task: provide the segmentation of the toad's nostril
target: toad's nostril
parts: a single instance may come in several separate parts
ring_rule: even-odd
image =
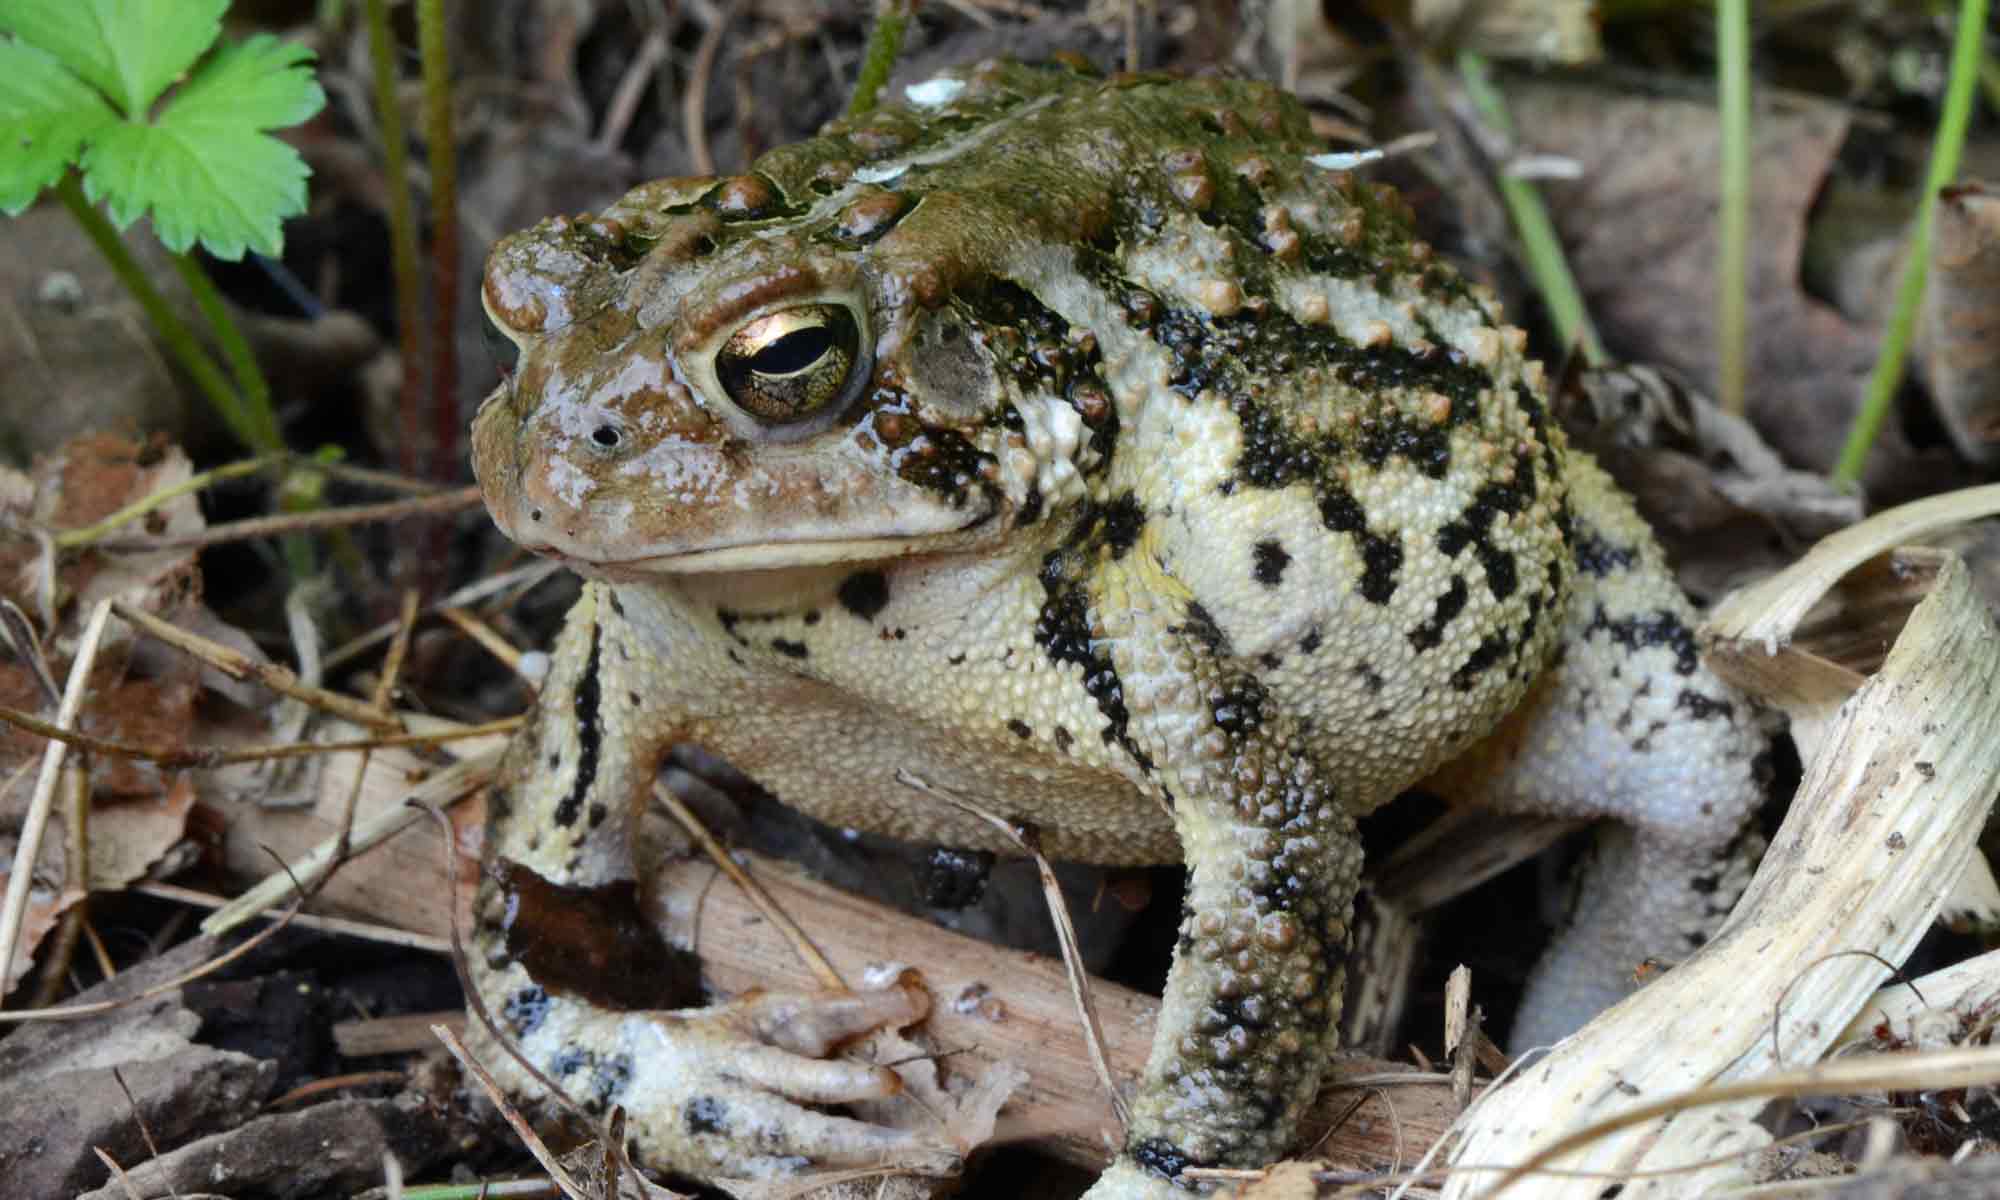
[[[540,523],[543,519],[543,510],[539,508],[529,510],[528,517],[530,521]]]

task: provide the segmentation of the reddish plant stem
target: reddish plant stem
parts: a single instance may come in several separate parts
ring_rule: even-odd
[[[432,204],[431,399],[434,435],[429,476],[440,481],[456,477],[460,452],[459,419],[456,389],[458,376],[454,327],[459,276],[459,242],[451,91],[443,0],[420,0],[417,7]]]

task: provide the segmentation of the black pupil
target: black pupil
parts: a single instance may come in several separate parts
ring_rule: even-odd
[[[833,339],[831,331],[826,326],[815,326],[788,333],[757,352],[749,361],[750,368],[756,373],[769,376],[786,375],[803,369],[818,361],[831,347]]]

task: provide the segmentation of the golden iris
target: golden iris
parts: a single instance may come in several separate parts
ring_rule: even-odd
[[[732,334],[716,355],[716,371],[721,386],[732,401],[756,419],[773,424],[792,423],[816,415],[843,396],[859,354],[859,330],[851,309],[839,304],[812,304],[770,313],[749,322]]]

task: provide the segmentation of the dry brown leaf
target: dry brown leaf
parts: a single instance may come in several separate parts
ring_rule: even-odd
[[[1916,362],[1927,384],[1940,421],[1962,454],[1985,467],[2000,465],[2000,295],[2000,198],[1976,182],[1945,189],[1938,201]]]
[[[109,552],[93,548],[56,551],[48,538],[61,531],[83,527],[190,477],[190,465],[181,451],[158,440],[143,444],[108,434],[90,434],[38,458],[28,474],[8,472],[0,480],[0,596],[15,604],[38,627],[27,631],[52,678],[66,678],[78,633],[75,620],[100,600],[115,597],[170,614],[198,613],[199,583],[193,551]],[[115,626],[91,664],[86,705],[75,722],[82,733],[123,742],[173,749],[183,746],[199,686],[197,668],[183,660],[146,657],[122,626]],[[91,887],[115,887],[139,876],[182,836],[193,791],[143,760],[101,755],[92,762]],[[20,945],[0,989],[11,988],[33,963],[33,950],[59,914],[84,892],[85,883],[68,877],[61,851],[67,838],[57,824],[43,842]],[[6,870],[45,746],[42,737],[0,724],[0,849],[8,853],[0,868]],[[11,654],[0,654],[0,705],[46,716],[49,699],[31,664]],[[196,532],[205,525],[193,495],[180,495],[160,505],[135,524],[159,532]]]
[[[1795,557],[1799,548],[1866,515],[1861,495],[1833,486],[1823,475],[1790,469],[1747,421],[1724,411],[1674,370],[1643,364],[1624,364],[1577,372],[1566,378],[1551,402],[1574,442],[1593,454],[1633,497],[1665,546],[1683,586],[1698,597],[1715,597],[1750,579],[1771,573]]]
[[[106,800],[101,796],[90,814],[89,885],[92,890],[114,890],[146,877],[149,871],[186,833],[188,818],[197,796],[190,776],[177,775],[163,794]]]
[[[1711,104],[1651,94],[1617,93],[1599,82],[1587,86],[1524,78],[1509,82],[1509,105],[1532,150],[1573,158],[1581,168],[1577,179],[1544,184],[1584,297],[1607,342],[1628,359],[1668,365],[1712,391],[1719,359],[1716,200],[1720,124]],[[1879,339],[1875,327],[1851,321],[1801,288],[1800,269],[1808,216],[1849,128],[1848,116],[1838,105],[1788,100],[1760,106],[1753,123],[1749,308],[1753,320],[1747,386],[1751,418],[1789,465],[1812,471],[1830,470],[1859,404]],[[1875,443],[1862,481],[1872,497],[1893,501],[1969,480],[1966,472],[1946,447],[1917,452],[1894,421],[1889,422]]]

